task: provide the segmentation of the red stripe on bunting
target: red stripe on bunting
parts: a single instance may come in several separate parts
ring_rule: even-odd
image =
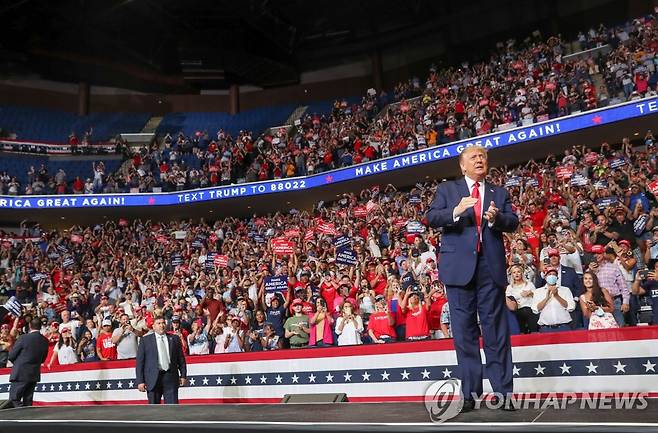
[[[188,364],[269,360],[306,359],[406,353],[454,350],[452,339],[415,342],[406,342],[378,345],[379,344],[336,347],[242,353],[190,356],[186,358]],[[544,345],[588,343],[658,339],[658,326],[641,326],[615,329],[608,329],[591,331],[587,330],[512,336],[512,346],[517,347]],[[50,369],[43,368],[41,373],[52,372],[81,371],[129,368],[135,368],[135,360],[118,361],[83,363],[61,366],[55,366]],[[0,369],[0,374],[9,374],[10,368]]]

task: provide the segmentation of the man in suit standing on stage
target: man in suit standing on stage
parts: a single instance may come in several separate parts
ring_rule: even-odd
[[[38,319],[33,319],[29,325],[30,329],[29,333],[19,338],[9,353],[8,358],[13,364],[10,376],[11,387],[9,397],[14,407],[32,406],[34,389],[41,377],[40,372],[41,365],[46,359],[48,351],[48,341],[40,332],[42,322]]]
[[[505,313],[505,288],[507,284],[505,252],[502,232],[514,232],[518,225],[518,218],[512,209],[506,189],[485,182],[488,166],[486,149],[476,146],[466,148],[460,155],[459,162],[464,178],[441,183],[427,215],[430,227],[443,229],[440,248],[439,275],[447,290],[454,344],[461,373],[460,377],[464,403],[462,413],[475,409],[475,400],[483,395],[483,373],[479,342],[478,313],[481,324],[486,360],[486,372],[494,392],[504,397],[503,408],[513,409],[509,402],[513,387],[513,379],[510,336]]]
[[[186,363],[181,343],[178,336],[167,334],[165,330],[165,319],[159,316],[153,323],[153,333],[147,335],[142,338],[137,351],[136,368],[136,377],[139,392],[147,392],[148,404],[159,404],[164,396],[164,404],[178,404],[178,388],[185,385],[187,376]]]

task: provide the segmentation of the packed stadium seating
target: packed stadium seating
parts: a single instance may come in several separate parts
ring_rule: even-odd
[[[21,318],[6,318],[0,338],[10,343],[26,329],[28,316],[39,315],[52,348],[70,328],[77,357],[50,356],[48,363],[118,359],[134,356],[138,336],[147,331],[154,316],[164,314],[171,332],[180,336],[188,355],[282,349],[288,347],[361,344],[451,337],[450,313],[438,272],[437,253],[442,234],[426,226],[424,217],[438,185],[437,179],[400,192],[389,184],[346,194],[313,210],[239,219],[231,217],[216,221],[113,221],[50,231],[25,226],[19,238],[6,233],[0,248],[0,297],[14,296],[29,307]],[[603,92],[612,98],[632,99],[655,91],[642,83],[644,73],[655,75],[655,20],[629,22],[626,30],[603,29],[583,39],[586,44],[612,43],[611,55],[594,63],[581,59],[562,63],[561,42],[554,38],[519,48],[509,41],[486,63],[443,70],[431,69],[424,87],[418,79],[399,84],[393,94],[401,103],[384,106],[382,96],[369,93],[357,103],[337,100],[326,114],[327,104],[313,105],[293,132],[277,130],[259,140],[249,132],[290,114],[292,107],[272,107],[229,119],[216,113],[173,113],[161,126],[163,141],[130,156],[127,173],[116,174],[120,160],[53,160],[44,158],[0,159],[0,170],[26,174],[22,181],[33,191],[34,176],[47,185],[60,167],[66,167],[66,175],[91,177],[86,192],[112,191],[135,187],[146,191],[157,185],[173,190],[313,173],[484,133],[506,124],[551,118],[599,106]],[[653,270],[658,260],[658,188],[652,180],[658,169],[654,135],[649,131],[633,146],[629,140],[591,150],[577,145],[560,155],[502,170],[493,168],[486,181],[506,186],[522,226],[506,239],[510,283],[507,301],[509,323],[518,332],[536,332],[541,310],[517,289],[531,292],[545,286],[546,267],[569,268],[575,277],[569,290],[575,305],[569,312],[568,329],[589,328],[592,288],[582,286],[582,275],[604,269],[613,276],[598,274],[614,302],[604,305],[614,316],[611,327],[654,322],[658,312],[658,297],[648,296],[658,276]],[[120,348],[106,340],[122,320],[129,320],[135,335]],[[300,335],[289,332],[292,324],[311,318],[312,326]],[[592,79],[604,68],[606,90],[594,89]],[[18,193],[17,183],[3,175],[3,192]],[[336,240],[347,245],[357,264],[341,255]],[[631,86],[623,80],[625,67],[636,75]],[[211,127],[223,118],[227,123],[215,136]],[[414,296],[420,303],[403,308]],[[350,317],[349,333],[345,332],[345,317]],[[47,173],[39,173],[39,165],[46,164]],[[88,176],[91,169],[105,175]]]
[[[267,107],[230,116],[223,113],[172,113],[164,117],[157,131],[163,142],[162,146],[139,152],[128,176],[135,179],[132,186],[144,192],[158,186],[167,191],[296,176],[320,172],[516,126],[554,118],[626,100],[655,95],[658,78],[655,53],[657,28],[655,19],[646,16],[615,27],[591,29],[579,36],[578,41],[568,44],[553,36],[544,40],[531,37],[522,43],[512,40],[498,44],[488,61],[440,69],[432,66],[425,81],[414,78],[396,85],[391,96],[398,103],[386,105],[390,95],[369,93],[360,100],[354,98],[308,105],[298,127],[270,131],[259,139],[258,135],[268,127],[282,125],[296,106]],[[84,121],[62,113],[7,108],[0,112],[0,124],[13,125],[15,129],[34,138],[51,139],[68,135],[74,123],[82,131],[94,125],[94,138],[118,133],[129,115],[93,115]],[[115,176],[111,170],[106,170],[102,183],[112,191],[125,189],[116,185],[124,175]],[[580,48],[611,47],[589,56],[568,55],[566,46]],[[146,123],[147,116],[132,120],[134,125]],[[21,178],[21,173],[11,172],[10,176]]]

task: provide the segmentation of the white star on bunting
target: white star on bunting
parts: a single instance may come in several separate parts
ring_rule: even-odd
[[[390,374],[385,371],[381,374],[382,378],[382,381],[388,381],[389,379]]]
[[[344,378],[346,382],[350,382],[351,380],[352,375],[348,373],[347,372],[344,376]]]
[[[267,381],[267,377],[265,377],[264,375],[260,377],[260,382],[261,384],[265,384]]]
[[[402,378],[402,380],[408,380],[409,378],[410,373],[405,369],[401,374]]]
[[[624,364],[620,364],[622,363],[618,360],[617,364],[613,364],[613,368],[614,366],[616,370],[616,373],[626,373],[625,371],[626,365]]]
[[[589,366],[588,364],[586,367],[588,370],[588,374],[593,373],[597,374],[598,373],[597,371],[598,365],[594,365],[590,360]]]
[[[562,366],[560,366],[561,372],[561,374],[570,374],[570,370],[572,367],[567,365],[566,362],[563,362]]]
[[[122,388],[123,386],[123,384],[120,380],[117,384],[118,389],[119,388]]]
[[[451,369],[450,371],[447,367],[442,371],[444,379],[445,378],[450,378],[451,376]]]
[[[251,384],[252,378],[250,376],[246,376],[245,379],[245,383],[247,384]]]
[[[291,379],[292,379],[292,383],[300,383],[298,382],[299,378],[296,374],[295,374],[294,374]]]
[[[79,383],[76,383],[75,388],[75,390],[79,390],[80,388],[80,387]]]
[[[370,375],[366,370],[366,373],[365,371],[363,375],[362,373],[363,381],[369,381],[370,379]]]
[[[513,365],[513,376],[519,376],[520,374],[521,369],[515,365]]]
[[[275,377],[276,383],[282,383],[282,377],[279,375],[278,375]]]
[[[207,377],[204,377],[202,382],[204,386],[205,385],[208,385],[209,381]]]
[[[543,375],[544,373],[545,367],[541,366],[541,364],[538,364],[537,367],[533,368],[536,370],[536,375]]]
[[[326,376],[326,382],[333,382],[333,380],[334,376],[330,373]]]
[[[193,378],[192,377],[189,381],[191,386],[194,386],[195,384],[195,379]]]
[[[134,384],[135,383],[131,380],[130,382],[129,380],[128,386],[129,388],[133,388]]]
[[[216,380],[217,385],[218,384],[222,384],[222,380],[223,381],[221,377],[218,376]]]
[[[310,383],[315,383],[316,377],[315,375],[311,374],[308,379]]]
[[[426,369],[425,369],[421,372],[423,379],[429,379],[430,375],[430,371],[429,371]]]
[[[237,379],[235,377],[231,377],[230,381],[233,385],[237,383]]]
[[[90,389],[90,385],[91,384],[87,383],[85,385],[85,390],[89,390]]]
[[[644,364],[642,364],[645,368],[645,372],[649,372],[650,371],[655,372],[654,366],[655,368],[656,364],[650,362],[650,360],[646,360],[648,361]]]

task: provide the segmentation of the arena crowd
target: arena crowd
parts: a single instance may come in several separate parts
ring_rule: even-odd
[[[438,274],[437,252],[441,245],[441,234],[424,225],[424,217],[440,179],[401,191],[388,184],[343,196],[331,203],[320,203],[311,211],[296,211],[238,219],[162,222],[120,219],[86,227],[73,226],[66,230],[43,230],[38,226],[25,226],[19,239],[5,233],[0,249],[0,297],[14,296],[25,308],[20,316],[7,315],[0,329],[0,365],[18,335],[25,332],[30,319],[38,316],[52,347],[46,365],[134,358],[138,339],[150,331],[154,316],[165,316],[169,332],[178,335],[189,355],[326,346],[387,343],[451,337],[449,304]],[[552,332],[575,329],[594,329],[658,323],[658,214],[655,136],[648,130],[643,138],[593,149],[575,145],[564,153],[518,166],[492,168],[486,181],[506,186],[522,223],[517,232],[506,237],[509,284],[506,291],[509,323],[515,333]]]
[[[199,131],[191,137],[182,133],[161,137],[149,146],[131,153],[120,145],[130,162],[116,172],[106,172],[103,167],[94,166],[89,178],[69,179],[63,169],[51,174],[43,167],[29,170],[27,185],[21,185],[14,173],[0,173],[0,193],[12,195],[32,194],[151,192],[155,187],[167,192],[272,179],[309,175],[535,122],[551,119],[616,103],[656,95],[658,51],[658,24],[654,16],[647,16],[610,28],[599,26],[577,36],[580,49],[593,50],[589,55],[565,56],[565,43],[558,35],[543,39],[537,34],[522,41],[510,40],[497,44],[488,60],[475,63],[464,62],[458,67],[431,67],[425,80],[414,78],[396,85],[391,95],[370,89],[357,105],[337,100],[330,114],[307,113],[293,129],[276,129],[259,138],[248,130],[232,136],[224,131]]]

